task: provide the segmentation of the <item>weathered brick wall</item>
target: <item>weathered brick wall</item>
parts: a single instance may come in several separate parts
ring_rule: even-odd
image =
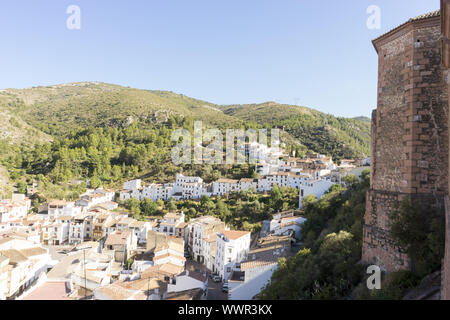
[[[447,196],[445,202],[446,222],[446,226],[445,255],[443,260],[442,269],[442,273],[441,280],[442,278],[441,291],[441,300],[450,300],[450,214],[449,199]]]
[[[402,171],[404,154],[404,146],[401,142],[406,133],[404,126],[408,98],[411,94],[409,81],[405,81],[404,77],[411,69],[410,63],[412,59],[412,53],[411,44],[414,37],[412,31],[404,35],[383,46],[379,52],[378,93],[378,106],[375,115],[374,126],[373,130],[375,134],[372,138],[374,150],[373,155],[375,159],[375,163],[372,184],[373,189],[396,192],[400,192],[404,179]]]
[[[411,199],[417,199],[423,203],[442,208],[443,196],[448,193],[448,110],[447,73],[441,65],[440,44],[440,21],[439,16],[421,21],[408,23],[403,27],[374,42],[379,55],[378,105],[372,116],[372,148],[371,189],[367,196],[363,246],[363,262],[377,264],[388,272],[411,268],[411,260],[395,245],[390,236],[390,222],[389,215],[398,200],[405,196]]]
[[[407,144],[407,155],[412,161],[406,163],[406,179],[408,183],[407,191],[421,193],[448,194],[448,160],[449,156],[448,125],[448,106],[447,73],[441,63],[440,26],[415,30],[414,54],[412,77],[414,84],[412,106],[412,110],[408,112],[405,127],[409,129],[411,134],[406,140]]]
[[[393,211],[397,203],[400,199],[401,195],[400,193],[371,190],[367,193],[366,200],[366,210],[364,232],[363,258],[368,263],[378,265],[383,271],[395,271],[401,269],[408,269],[410,265],[410,261],[407,256],[401,249],[396,246],[389,233],[390,227],[389,213]]]

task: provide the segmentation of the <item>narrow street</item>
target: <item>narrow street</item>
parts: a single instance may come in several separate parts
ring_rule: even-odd
[[[208,277],[208,293],[207,300],[228,300],[228,296],[227,294],[222,292],[222,287],[223,283],[222,282],[216,283],[214,281],[210,276],[210,275],[209,271],[207,275]],[[201,272],[206,268],[203,266],[199,263],[191,260],[187,260],[186,263],[186,270],[194,272]]]
[[[207,300],[228,300],[228,296],[227,293],[223,293],[222,291],[222,287],[223,283],[222,282],[216,283],[212,280],[214,279],[209,278],[208,281],[208,293]]]

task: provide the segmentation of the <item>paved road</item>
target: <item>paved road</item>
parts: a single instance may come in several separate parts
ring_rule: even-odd
[[[209,272],[207,273],[208,279],[208,293],[207,300],[225,300],[229,299],[227,294],[222,292],[222,287],[223,283],[222,282],[216,283],[210,278],[210,274]],[[192,272],[203,272],[204,269],[205,271],[205,267],[199,263],[196,262],[189,259],[186,262],[186,270],[188,270]]]
[[[227,294],[222,292],[222,282],[216,283],[211,279],[209,279],[208,284],[208,293],[207,300],[228,300],[228,296]]]

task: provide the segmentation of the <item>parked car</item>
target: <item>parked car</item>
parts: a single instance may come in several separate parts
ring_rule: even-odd
[[[227,293],[229,292],[229,288],[228,283],[224,283],[222,287],[222,292]]]
[[[217,283],[221,282],[221,280],[220,276],[216,275],[217,276],[214,276],[213,280],[215,280],[213,281]]]

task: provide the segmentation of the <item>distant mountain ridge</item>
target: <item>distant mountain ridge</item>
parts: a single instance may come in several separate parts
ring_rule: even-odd
[[[243,127],[250,122],[263,127],[282,127],[286,129],[285,136],[313,151],[329,154],[336,158],[361,157],[369,155],[370,135],[370,123],[364,118],[349,119],[336,117],[305,107],[286,105],[270,102],[260,104],[244,105],[222,106],[167,91],[134,89],[117,85],[97,82],[82,82],[24,89],[10,89],[0,90],[0,111],[9,114],[34,130],[37,135],[42,137],[43,141],[83,128],[117,126],[125,126],[136,121],[146,123],[165,122],[171,114],[203,121],[208,125],[223,128]],[[0,128],[0,138],[2,133]]]
[[[338,117],[305,107],[279,104],[274,102],[266,102],[268,103],[246,105],[226,106],[221,107],[225,114],[247,121],[254,121],[260,124],[280,127],[284,129],[288,134],[296,139],[310,150],[331,155],[336,159],[349,158],[361,158],[369,155],[370,151],[370,121],[364,117],[352,118],[354,119]]]
[[[364,116],[358,116],[360,117],[355,117],[352,119],[365,122],[369,122],[372,120],[368,117]]]

